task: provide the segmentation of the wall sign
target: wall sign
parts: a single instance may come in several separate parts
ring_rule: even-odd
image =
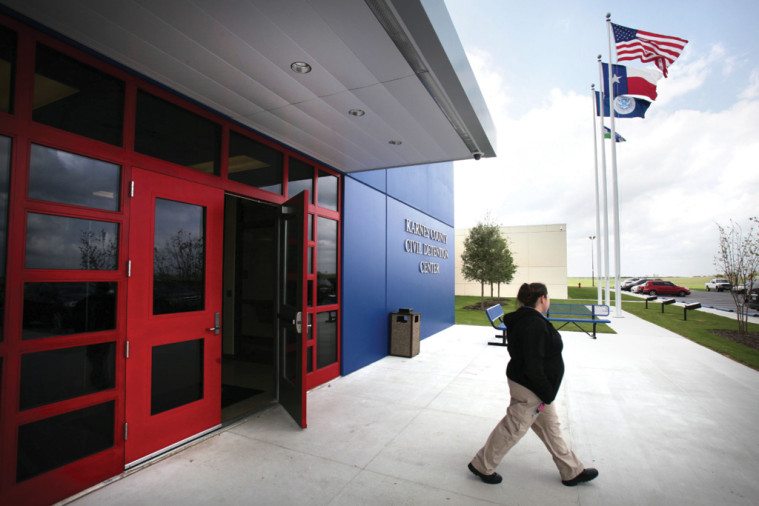
[[[406,239],[404,242],[404,251],[410,254],[414,254],[447,260],[449,257],[447,246],[440,246],[436,244],[425,242],[415,239]],[[405,219],[405,232],[443,245],[447,245],[447,235],[437,230],[428,227],[408,219]],[[419,262],[419,272],[425,274],[440,274],[440,264],[437,262],[424,260]]]

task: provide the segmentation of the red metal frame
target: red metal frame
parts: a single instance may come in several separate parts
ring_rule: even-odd
[[[337,304],[308,308],[316,323],[316,312],[338,310],[338,363],[305,375],[307,389],[339,376],[341,277],[341,240],[342,178],[338,172],[160,87],[52,36],[40,32],[13,18],[0,14],[0,23],[17,33],[17,47],[13,114],[0,112],[0,134],[12,138],[4,324],[5,335],[0,344],[0,357],[3,361],[0,394],[0,503],[47,503],[63,498],[121,472],[124,464],[123,422],[125,418],[125,388],[126,368],[123,350],[125,345],[127,324],[127,293],[126,260],[130,234],[131,210],[126,194],[133,166],[216,188],[227,192],[280,205],[286,201],[290,158],[300,159],[314,168],[308,215],[327,217],[338,221],[338,289]],[[123,146],[116,146],[31,121],[34,79],[34,52],[36,43],[41,43],[123,81],[125,85],[123,136]],[[17,484],[15,480],[16,452],[16,432],[19,425],[99,403],[112,399],[116,402],[114,447]],[[20,339],[24,281],[96,281],[116,281],[118,289],[116,330],[25,341]],[[112,341],[116,342],[116,388],[18,412],[18,398],[21,354],[31,352]],[[119,224],[119,268],[114,271],[65,271],[24,269],[24,259],[26,214],[36,212],[109,221]],[[145,91],[219,124],[221,128],[220,176],[212,175],[133,152],[137,89]],[[27,199],[27,175],[31,143],[38,144],[121,165],[121,205],[118,211],[105,211]],[[277,195],[227,179],[229,138],[231,130],[283,152],[282,194]],[[338,211],[318,208],[318,178],[319,170],[338,177]],[[312,276],[312,296],[315,303],[315,270]],[[314,253],[311,261],[316,262],[316,248],[313,240]]]

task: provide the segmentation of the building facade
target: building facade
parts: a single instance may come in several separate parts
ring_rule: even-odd
[[[502,235],[507,239],[514,261],[517,267],[513,280],[507,284],[501,284],[500,293],[502,297],[515,297],[521,283],[540,282],[545,283],[552,298],[567,298],[567,255],[566,224],[549,224],[545,225],[513,226],[500,227]],[[455,234],[456,265],[455,295],[480,295],[481,287],[479,283],[466,280],[463,276],[461,268],[461,256],[464,250],[464,242],[471,229],[456,229]],[[490,289],[489,284],[485,289],[485,295],[489,297]],[[494,296],[498,293],[498,286],[494,286]]]
[[[452,160],[494,155],[492,124],[443,4],[424,1],[260,1],[76,2],[1,0],[0,5],[0,461],[0,504],[44,504],[63,499],[272,403],[280,403],[301,427],[307,427],[307,390],[388,355],[388,313],[404,306],[421,312],[423,338],[453,324],[454,252]]]

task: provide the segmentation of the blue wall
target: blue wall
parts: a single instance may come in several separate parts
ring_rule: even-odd
[[[454,249],[452,163],[403,168],[380,170],[345,176],[343,217],[342,324],[342,375],[348,374],[387,355],[389,350],[389,313],[401,307],[411,307],[422,314],[421,337],[425,338],[454,324]],[[406,252],[405,244],[407,240],[447,250],[448,259]],[[408,233],[405,226],[407,219],[446,235],[446,243]],[[441,272],[434,274],[420,272],[420,262],[438,263]]]

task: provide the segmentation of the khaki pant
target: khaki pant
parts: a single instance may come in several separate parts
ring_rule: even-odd
[[[483,474],[492,474],[506,454],[525,434],[530,427],[543,442],[550,453],[559,471],[562,480],[572,479],[583,471],[584,466],[566,444],[561,434],[560,425],[554,405],[546,405],[544,411],[538,414],[537,409],[541,401],[532,391],[508,379],[511,396],[511,401],[505,417],[499,422],[490,435],[485,445],[476,455],[470,463]]]

